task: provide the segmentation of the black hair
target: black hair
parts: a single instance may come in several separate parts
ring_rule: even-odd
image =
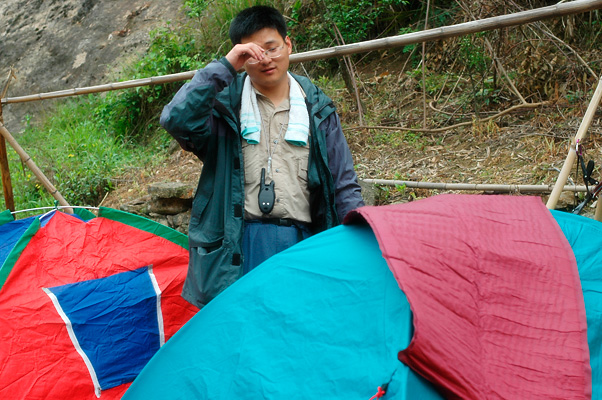
[[[242,10],[233,20],[230,25],[229,32],[230,39],[233,45],[240,44],[243,38],[250,36],[262,29],[267,28],[273,28],[285,39],[287,35],[287,29],[285,20],[282,14],[276,9],[272,7],[259,5]]]

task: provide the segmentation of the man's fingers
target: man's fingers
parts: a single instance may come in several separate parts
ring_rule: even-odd
[[[245,63],[249,58],[253,58],[261,61],[264,57],[264,49],[260,46],[254,43],[246,43],[244,44],[238,44],[234,46],[226,56],[228,60],[237,71],[242,68]]]
[[[248,46],[246,50],[245,51],[248,56],[248,58],[254,58],[258,60],[259,60],[263,59],[264,53],[264,49],[254,43],[248,43],[242,46]]]

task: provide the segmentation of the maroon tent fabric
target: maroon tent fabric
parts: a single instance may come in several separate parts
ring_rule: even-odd
[[[583,399],[591,397],[591,379],[584,304],[576,263],[571,249],[562,232],[539,198],[530,197],[465,195],[440,195],[422,201],[383,207],[362,207],[346,217],[346,224],[363,218],[372,226],[383,254],[411,305],[415,330],[411,345],[398,354],[401,360],[433,383],[449,398],[474,399]]]

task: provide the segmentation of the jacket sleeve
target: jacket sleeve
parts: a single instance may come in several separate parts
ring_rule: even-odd
[[[342,221],[345,215],[352,210],[364,206],[364,202],[361,193],[361,189],[354,168],[352,156],[345,137],[342,131],[338,114],[334,112],[322,124],[327,124],[326,129],[326,140],[328,156],[328,162],[335,186],[335,200],[337,212],[340,221]]]
[[[160,117],[160,124],[166,129],[168,133],[176,139],[183,149],[193,152],[198,155],[203,153],[203,147],[212,131],[212,111],[214,107],[216,95],[232,82],[237,73],[226,58],[211,62],[204,68],[197,71],[191,81],[183,85],[173,98],[170,103],[165,106]]]

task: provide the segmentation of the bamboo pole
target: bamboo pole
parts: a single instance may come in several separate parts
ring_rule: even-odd
[[[348,55],[352,54],[386,49],[431,41],[442,40],[462,35],[499,29],[507,27],[531,23],[541,20],[573,14],[581,13],[598,9],[602,9],[602,0],[579,0],[546,7],[474,21],[395,36],[300,53],[290,55],[290,63],[298,63]],[[3,104],[7,104],[34,101],[93,93],[187,80],[192,78],[196,71],[189,71],[180,73],[95,86],[16,97],[0,99]]]
[[[25,96],[1,99],[2,103],[7,104],[43,100],[57,98],[73,96],[117,90],[159,84],[163,84],[191,79],[196,71],[190,71],[175,74],[153,77],[99,85],[89,87],[69,89]]]
[[[598,221],[602,221],[602,200],[599,195],[598,198],[595,212],[594,219]]]
[[[590,102],[583,119],[580,125],[577,133],[571,144],[565,161],[555,185],[546,205],[548,209],[553,209],[555,208],[563,188],[567,180],[571,170],[577,157],[576,150],[577,143],[586,137],[588,128],[591,124],[597,108],[602,98],[602,79],[600,79],[591,101]]]
[[[12,185],[9,166],[6,142],[4,138],[0,138],[0,172],[4,199],[6,208],[12,211],[15,211],[14,197],[13,194]],[[2,123],[1,118],[0,119],[0,123]],[[1,104],[0,107],[1,110]]]
[[[7,151],[5,138],[0,137],[0,176],[2,184],[4,200],[5,200],[5,207],[11,211],[15,211],[14,198]],[[13,68],[11,67],[5,84],[0,94],[0,98],[5,97],[8,91],[11,79],[16,79]],[[2,105],[0,102],[0,123],[4,123]]]
[[[429,182],[423,182],[396,180],[368,179],[364,179],[363,182],[370,184],[393,186],[405,186],[409,188],[415,188],[435,190],[477,191],[494,192],[523,193],[550,193],[553,189],[554,185],[522,185],[488,184],[445,183]],[[587,191],[585,185],[567,185],[562,188],[564,191],[583,192]]]
[[[40,181],[49,193],[58,201],[61,206],[70,207],[68,203],[33,161],[29,155],[22,148],[15,139],[5,127],[4,124],[0,123],[0,133],[6,141],[10,144],[20,157],[24,164],[28,166],[28,167]],[[67,213],[73,213],[72,208],[66,208]]]

